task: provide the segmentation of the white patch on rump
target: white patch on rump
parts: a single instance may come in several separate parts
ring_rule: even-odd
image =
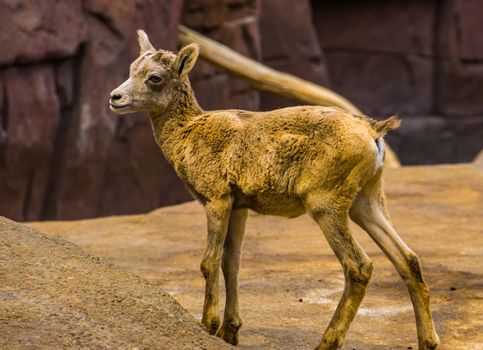
[[[382,137],[380,137],[375,140],[376,146],[376,169],[378,169],[383,166],[384,161],[385,145],[384,141]]]

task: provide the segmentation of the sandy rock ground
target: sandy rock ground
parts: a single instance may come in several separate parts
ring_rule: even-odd
[[[403,238],[421,258],[426,280],[431,289],[433,314],[441,340],[440,350],[483,349],[483,193],[483,171],[470,164],[453,166],[407,167],[386,172],[386,190],[395,227]],[[336,306],[343,287],[341,268],[316,224],[307,215],[294,219],[288,219],[250,214],[244,242],[240,280],[240,301],[244,326],[241,332],[239,349],[310,349],[317,344]],[[155,296],[166,298],[161,289],[168,292],[198,320],[201,316],[204,282],[198,268],[205,242],[205,219],[201,208],[195,201],[181,205],[163,208],[144,215],[126,216],[67,222],[52,222],[32,223],[31,226],[75,243],[90,253],[104,258],[130,272],[143,277],[160,289],[152,287],[118,269],[103,272],[109,277],[101,283],[107,288],[113,285],[132,295],[149,295],[150,305],[160,305]],[[374,271],[366,296],[346,339],[343,349],[354,350],[417,349],[416,328],[410,299],[402,282],[388,261],[366,234],[353,225],[355,236],[373,259]],[[78,285],[86,286],[100,282],[98,277],[86,272]],[[157,333],[156,318],[152,312],[143,326]],[[29,304],[37,309],[46,304],[41,299]],[[144,305],[130,299],[139,314]],[[81,303],[94,303],[87,294]],[[22,261],[20,267],[27,268],[29,261]],[[71,260],[69,269],[75,269],[75,261]],[[98,308],[105,308],[104,303],[98,302]],[[133,285],[137,292],[129,292]]]
[[[0,217],[0,349],[218,349],[226,349],[226,343],[207,334],[190,314],[170,296],[145,280],[101,259],[91,256],[75,245],[60,239],[49,237],[33,229]]]

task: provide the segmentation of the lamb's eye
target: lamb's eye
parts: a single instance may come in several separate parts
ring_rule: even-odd
[[[162,78],[160,76],[156,75],[152,75],[147,79],[151,82],[154,83],[158,83],[162,81]]]

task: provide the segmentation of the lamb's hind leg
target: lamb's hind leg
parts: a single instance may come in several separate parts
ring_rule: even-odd
[[[226,298],[226,302],[223,322],[217,334],[220,337],[229,343],[234,345],[238,345],[238,334],[242,324],[242,320],[240,316],[238,300],[238,275],[240,264],[241,246],[244,233],[247,214],[247,209],[238,209],[231,212],[228,230],[224,245],[222,261],[222,268],[225,280]]]
[[[421,267],[418,257],[402,240],[391,225],[386,206],[380,178],[376,177],[372,182],[366,185],[355,201],[351,209],[350,214],[351,218],[368,233],[394,265],[406,284],[410,294],[414,308],[416,318],[419,344],[419,349],[424,350],[435,349],[439,343],[439,339],[434,327],[429,304],[429,290],[423,279]]]
[[[206,282],[205,289],[205,297],[203,310],[202,323],[208,330],[211,334],[215,334],[220,326],[220,322],[218,306],[218,291],[219,271],[222,251],[227,231],[228,223],[231,210],[232,202],[230,198],[220,199],[208,202],[205,206],[208,224],[208,232],[207,243],[202,261],[200,267]]]
[[[306,203],[307,212],[318,222],[330,245],[342,265],[345,277],[345,285],[343,293],[336,310],[324,334],[320,344],[316,349],[322,350],[336,349],[340,347],[344,341],[345,335],[354,317],[365,294],[366,287],[369,281],[372,270],[372,265],[370,259],[367,255],[353,238],[348,228],[348,208],[340,209],[344,205],[340,205],[335,201],[322,201],[313,196]],[[333,203],[328,206],[320,206],[322,202],[329,203]]]

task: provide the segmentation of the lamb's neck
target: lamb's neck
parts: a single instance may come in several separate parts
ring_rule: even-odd
[[[179,132],[190,120],[204,112],[197,102],[188,80],[179,87],[177,94],[163,113],[150,113],[150,119],[157,143],[168,160],[173,163],[174,150],[179,141],[181,136]]]

